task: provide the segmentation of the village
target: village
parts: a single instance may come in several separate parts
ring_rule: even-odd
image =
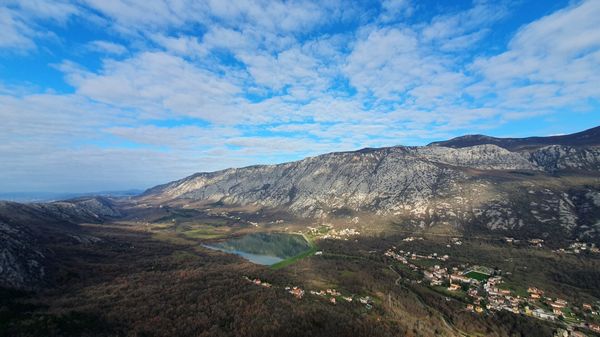
[[[435,253],[425,254],[400,250],[393,247],[384,252],[384,256],[391,258],[399,262],[410,270],[417,273],[421,279],[412,280],[413,283],[426,284],[436,291],[444,295],[459,299],[465,303],[465,309],[479,314],[497,311],[505,311],[551,321],[559,320],[571,327],[577,327],[591,330],[600,334],[600,325],[594,322],[586,321],[586,317],[599,316],[600,304],[582,303],[577,310],[585,314],[583,316],[574,314],[575,310],[565,299],[546,297],[544,291],[532,286],[527,287],[527,294],[520,295],[505,286],[501,271],[483,266],[476,266],[462,265],[449,268],[441,264],[451,259],[448,255]],[[409,242],[423,238],[409,237],[403,240]],[[461,241],[454,237],[451,244],[460,245]],[[536,246],[541,245],[543,241],[534,240],[531,244]],[[571,245],[570,249],[582,249],[577,245]],[[427,260],[428,263],[418,263],[419,260]]]
[[[341,301],[344,301],[350,303],[354,302],[364,306],[365,309],[372,310],[374,302],[370,296],[359,296],[351,294],[343,294],[339,291],[335,289],[324,289],[322,290],[310,290],[309,293],[314,296],[320,297],[328,301],[332,304],[335,305]],[[283,290],[299,300],[306,296],[305,290],[298,286],[284,286]],[[242,276],[245,280],[257,286],[268,288],[273,288],[272,284],[261,280],[257,277],[252,279],[247,276]]]
[[[347,240],[352,237],[360,235],[359,231],[353,228],[346,228],[337,230],[330,224],[324,224],[318,227],[308,227],[307,235],[308,235],[322,239]]]
[[[597,247],[595,243],[589,243],[577,241],[569,244],[569,246],[564,248],[560,248],[552,250],[554,253],[575,254],[581,254],[585,253],[596,254],[600,254],[600,247]],[[513,245],[519,245],[525,243],[530,247],[535,248],[544,248],[544,240],[539,238],[531,239],[523,241],[512,237],[504,237],[503,240],[505,243]]]

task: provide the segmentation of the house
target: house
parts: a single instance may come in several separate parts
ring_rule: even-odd
[[[583,310],[590,311],[592,311],[592,305],[590,304],[584,303],[582,306]]]
[[[565,305],[561,303],[553,302],[550,301],[546,303],[551,306],[554,309],[561,309],[565,307]]]
[[[323,252],[321,251],[316,251],[314,255],[318,256],[323,254]]]
[[[447,289],[450,291],[456,291],[461,289],[460,285],[458,284],[450,284],[450,285]]]
[[[474,305],[472,304],[467,304],[466,309],[469,311],[473,311],[474,309]]]
[[[336,299],[337,298],[333,297],[331,299],[330,297],[330,301],[332,304],[336,304]]]
[[[532,313],[534,317],[537,317],[541,319],[552,320],[553,320],[557,317],[552,314],[548,313],[541,309],[535,309]]]
[[[431,279],[430,285],[433,286],[438,286],[442,285],[442,281],[438,279],[433,279],[432,281]]]
[[[450,280],[462,283],[471,283],[471,279],[465,276],[456,274],[452,274],[451,276],[450,274]]]
[[[591,330],[596,332],[600,333],[600,325],[595,324],[591,323],[588,326]]]
[[[483,308],[481,306],[477,306],[476,305],[475,310],[477,313],[481,313],[483,312]]]
[[[303,289],[296,287],[294,287],[288,292],[298,299],[301,299],[304,295],[304,290],[301,290]]]
[[[327,288],[326,293],[332,296],[339,296],[342,294],[334,289],[328,289]]]
[[[570,333],[570,337],[585,337],[588,336],[583,333],[578,331],[571,331]]]
[[[370,304],[368,303],[372,302],[370,297],[368,296],[364,296],[366,297],[360,297],[359,299],[360,303],[365,304]]]
[[[563,307],[566,307],[568,304],[568,302],[562,299],[557,299],[556,298],[555,303]]]

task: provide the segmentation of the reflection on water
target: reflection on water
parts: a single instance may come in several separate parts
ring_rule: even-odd
[[[255,233],[224,241],[203,246],[209,248],[239,255],[248,260],[254,263],[264,265],[271,265],[286,259],[297,255],[309,249],[310,245],[301,235],[297,235],[278,233]]]

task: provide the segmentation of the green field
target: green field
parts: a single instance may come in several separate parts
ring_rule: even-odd
[[[473,279],[480,281],[484,281],[487,280],[490,276],[485,274],[474,271],[471,271],[464,275],[466,276]]]

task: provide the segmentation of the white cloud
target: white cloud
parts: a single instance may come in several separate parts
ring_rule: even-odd
[[[23,0],[19,1],[11,0],[7,0],[0,3],[0,49],[4,49],[19,52],[35,49],[35,39],[51,36],[52,32],[48,32],[43,28],[38,26],[35,20],[45,20],[64,25],[71,16],[79,13],[78,7],[68,2],[60,0],[53,1],[47,0]]]
[[[117,55],[121,55],[127,52],[127,48],[122,45],[108,41],[96,40],[88,43],[88,46],[90,50],[96,51],[104,53]]]
[[[81,46],[96,51],[100,65],[63,61],[58,68],[76,93],[63,94],[0,86],[0,157],[9,159],[0,162],[1,184],[33,177],[94,190],[105,178],[128,187],[139,187],[174,179],[197,171],[287,160],[324,152],[404,143],[451,135],[458,130],[476,131],[506,120],[550,113],[566,106],[580,108],[583,101],[600,98],[600,35],[595,18],[600,17],[600,4],[596,1],[583,1],[522,27],[513,37],[505,50],[493,56],[478,56],[473,64],[462,51],[477,54],[476,46],[507,13],[507,7],[479,0],[466,10],[448,12],[409,26],[421,4],[405,0],[384,0],[379,13],[359,10],[360,5],[333,0],[320,2],[300,0],[284,1],[249,0],[227,1],[109,1],[87,0],[75,4],[37,0],[0,5],[0,48],[24,50],[36,49],[44,22],[67,27],[71,17],[87,18],[96,12],[103,18],[106,36],[93,38]],[[337,23],[349,23],[347,31],[338,31]],[[123,45],[117,44],[109,38],[116,35]],[[334,27],[323,34],[319,28]]]
[[[24,22],[19,19],[14,11],[5,7],[0,7],[0,48],[9,48],[19,50],[25,50],[34,48],[35,45],[31,38],[33,31]]]
[[[240,117],[231,107],[238,100],[236,96],[242,91],[235,83],[235,78],[226,78],[195,66],[182,58],[161,52],[144,52],[123,61],[106,60],[99,74],[75,68],[66,64],[61,68],[66,72],[69,83],[75,87],[80,95],[123,109],[132,109],[142,114],[144,118],[162,118],[188,116],[214,121],[227,122]]]
[[[497,97],[495,103],[516,113],[531,110],[549,111],[571,105],[577,105],[590,98],[600,99],[600,44],[600,31],[596,20],[600,15],[600,3],[596,1],[586,1],[554,13],[521,28],[509,44],[507,51],[496,56],[476,59],[471,70],[483,74],[483,81],[468,89],[474,96],[479,97],[494,93]]]
[[[414,11],[414,6],[410,0],[385,0],[381,2],[382,12],[379,19],[385,22],[398,21],[402,19],[407,16],[411,16]]]

